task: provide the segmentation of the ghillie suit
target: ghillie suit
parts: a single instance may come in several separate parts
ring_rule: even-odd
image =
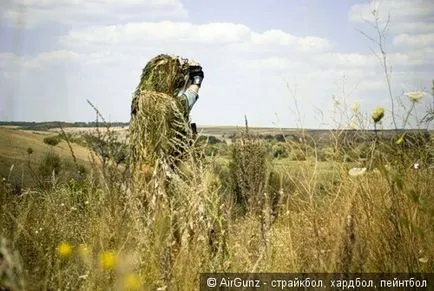
[[[149,61],[143,70],[140,81],[133,98],[131,108],[130,133],[130,157],[132,174],[139,172],[147,175],[163,169],[167,172],[173,171],[191,142],[193,135],[189,120],[188,104],[177,95],[185,89],[188,84],[189,65],[187,60],[162,54]]]
[[[170,220],[170,232],[163,235],[164,242],[158,243],[163,250],[160,259],[162,263],[161,270],[165,282],[170,281],[173,260],[180,248],[186,228],[185,217],[178,213],[184,209],[188,209],[187,201],[180,199],[180,185],[192,184],[188,177],[182,174],[182,161],[190,161],[194,151],[192,146],[194,135],[190,125],[188,100],[181,98],[182,93],[190,84],[190,66],[187,60],[162,54],[157,56],[149,61],[143,70],[139,84],[134,94],[131,107],[130,134],[129,140],[130,150],[130,168],[132,172],[132,189],[136,198],[142,201],[144,220],[153,229],[152,223],[161,215]],[[190,168],[194,168],[195,164],[189,163]]]

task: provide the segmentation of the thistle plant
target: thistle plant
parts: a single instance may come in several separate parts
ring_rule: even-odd
[[[382,107],[377,107],[373,112],[372,114],[372,118],[374,122],[375,125],[381,121],[381,120],[384,116],[384,108]]]

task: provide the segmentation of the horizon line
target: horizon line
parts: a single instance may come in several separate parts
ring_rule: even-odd
[[[0,126],[7,124],[28,123],[40,124],[47,123],[65,123],[70,124],[79,123],[83,123],[90,124],[88,123],[111,124],[119,123],[127,125],[130,122],[120,121],[105,121],[107,122],[99,121],[60,121],[56,120],[52,121],[6,121],[0,120]],[[293,127],[263,126],[249,125],[249,128],[262,129],[272,129],[291,130],[295,131],[296,130],[343,130],[350,131],[365,130],[363,131],[371,130],[375,130],[374,128],[370,129],[350,128],[334,128],[330,127],[324,128],[301,128]],[[240,128],[244,128],[245,126],[244,124],[240,125],[236,125],[226,124],[223,125],[197,124],[197,127],[204,128]],[[399,129],[391,128],[383,128],[382,131],[397,131],[414,130],[433,131],[434,129],[420,128],[397,128]]]

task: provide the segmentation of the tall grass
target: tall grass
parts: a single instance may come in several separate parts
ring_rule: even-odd
[[[17,195],[8,190],[8,181],[2,182],[0,201],[0,231],[3,241],[2,252],[12,254],[1,271],[2,284],[13,290],[20,290],[22,284],[33,290],[59,289],[104,290],[110,288],[148,290],[165,287],[169,290],[197,290],[199,273],[217,271],[251,272],[433,272],[434,246],[434,194],[433,169],[424,166],[417,170],[412,167],[414,156],[423,156],[433,149],[431,143],[415,148],[407,148],[402,144],[371,141],[369,159],[363,163],[375,165],[361,176],[350,176],[347,171],[360,162],[345,162],[337,144],[335,159],[325,162],[331,171],[325,173],[318,170],[319,161],[316,157],[314,145],[302,145],[287,141],[288,146],[305,150],[307,160],[276,166],[269,162],[259,163],[262,142],[245,140],[233,146],[232,167],[217,165],[217,159],[202,160],[186,159],[181,166],[182,172],[168,180],[161,176],[153,176],[150,183],[131,187],[123,177],[115,172],[124,170],[97,162],[80,183],[60,183],[44,188],[27,190]],[[233,199],[243,194],[247,199]],[[247,211],[239,212],[240,205]],[[142,197],[153,197],[149,201]]]

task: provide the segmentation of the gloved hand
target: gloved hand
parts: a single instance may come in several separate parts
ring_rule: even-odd
[[[203,79],[204,79],[204,74],[202,68],[198,63],[197,65],[193,65],[189,67],[190,71],[189,73],[190,79],[193,85],[196,85],[200,87]]]

